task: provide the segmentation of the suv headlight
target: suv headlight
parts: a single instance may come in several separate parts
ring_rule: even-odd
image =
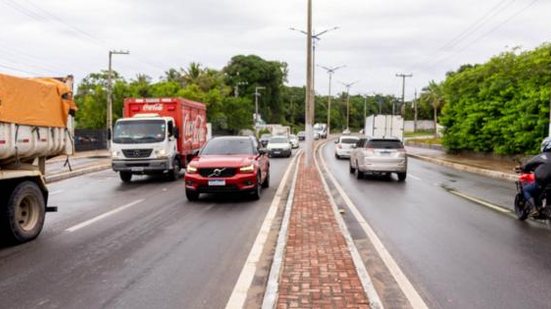
[[[186,173],[193,174],[191,173],[195,173],[197,172],[197,168],[193,166],[189,165],[188,164],[186,171]]]
[[[240,168],[240,172],[242,172],[249,173],[254,172],[255,168],[254,164],[251,163],[250,165],[244,166]]]

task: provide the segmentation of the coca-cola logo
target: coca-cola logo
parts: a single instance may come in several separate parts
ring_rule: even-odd
[[[142,110],[145,111],[149,112],[156,111],[162,111],[163,109],[163,105],[161,104],[144,104]]]

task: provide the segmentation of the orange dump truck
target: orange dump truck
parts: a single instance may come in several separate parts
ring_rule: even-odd
[[[61,78],[21,78],[0,74],[0,242],[10,244],[17,244],[37,238],[42,229],[46,211],[55,211],[56,207],[48,207],[48,190],[44,180],[45,160],[49,157],[73,153],[73,138],[72,120],[76,107],[72,97],[72,76]]]

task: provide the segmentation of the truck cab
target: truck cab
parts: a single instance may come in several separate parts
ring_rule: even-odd
[[[123,182],[130,182],[133,174],[164,174],[170,179],[178,179],[182,164],[180,155],[177,145],[179,134],[178,128],[173,117],[162,117],[158,114],[137,114],[132,117],[119,119],[114,126],[111,150],[112,150],[112,166],[113,170],[120,173],[120,177]]]

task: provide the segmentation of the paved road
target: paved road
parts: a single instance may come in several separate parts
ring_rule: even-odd
[[[535,223],[519,222],[510,216],[474,203],[449,193],[446,188],[452,186],[459,191],[465,191],[488,200],[505,204],[512,201],[514,194],[514,184],[506,181],[498,181],[460,172],[412,159],[409,162],[408,179],[402,184],[393,176],[392,180],[373,177],[359,181],[349,174],[347,160],[334,160],[334,144],[330,143],[323,149],[323,155],[330,169],[367,221],[373,228],[406,274],[431,307],[438,308],[541,308],[548,307],[551,300],[549,289],[551,285],[551,231],[547,226]]]
[[[150,177],[137,177],[135,182],[127,185],[121,183],[117,175],[110,170],[58,182],[51,185],[51,205],[59,206],[59,213],[48,214],[43,234],[35,241],[14,248],[0,248],[0,291],[1,307],[8,308],[197,308],[224,308],[241,270],[290,159],[271,159],[271,187],[264,191],[260,201],[226,196],[216,197],[203,195],[201,201],[190,203],[184,198],[183,181],[170,182]],[[121,210],[84,226],[78,225],[116,209]]]

